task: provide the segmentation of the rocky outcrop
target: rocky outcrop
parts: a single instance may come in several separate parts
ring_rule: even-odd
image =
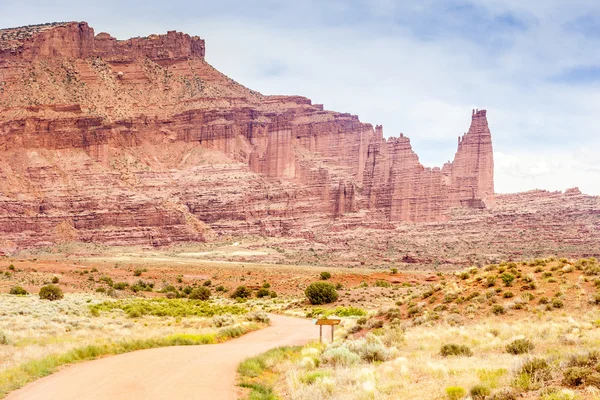
[[[106,33],[101,33],[95,36],[94,31],[87,23],[67,22],[69,23],[55,23],[0,30],[0,59],[38,60],[50,58],[63,57],[80,58],[99,57],[111,59],[130,59],[142,57],[146,57],[152,60],[165,60],[180,59],[190,57],[205,57],[205,45],[203,40],[196,36],[192,37],[186,34],[171,31],[164,35],[152,35],[148,37],[140,37],[122,41],[117,40]]]
[[[422,167],[406,136],[384,139],[382,127],[362,123],[357,116],[324,110],[323,106],[299,96],[265,96],[241,86],[206,63],[204,40],[177,32],[119,41],[105,33],[97,34],[86,23],[68,22],[0,31],[0,231],[7,244],[22,246],[48,245],[65,239],[99,243],[163,245],[176,242],[201,240],[221,234],[246,234],[311,236],[311,231],[343,221],[337,230],[375,224],[448,221],[456,206],[484,210],[494,197],[492,143],[485,110],[474,110],[470,130],[459,139],[455,160],[439,168]]]

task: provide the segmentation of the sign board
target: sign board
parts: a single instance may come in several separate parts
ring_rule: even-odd
[[[339,325],[341,321],[340,319],[318,319],[315,324],[318,325],[331,325],[331,326],[335,325]]]

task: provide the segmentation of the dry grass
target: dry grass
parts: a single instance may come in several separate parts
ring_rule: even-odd
[[[244,334],[261,326],[257,322],[265,321],[261,315],[252,314],[244,315],[216,315],[211,318],[191,316],[187,317],[162,317],[148,316],[133,319],[120,309],[92,314],[90,306],[108,301],[106,297],[86,294],[67,294],[63,300],[53,302],[40,300],[37,296],[22,296],[0,295],[0,397],[7,393],[37,378],[53,372],[62,365],[95,358],[102,356],[155,347],[214,343]]]

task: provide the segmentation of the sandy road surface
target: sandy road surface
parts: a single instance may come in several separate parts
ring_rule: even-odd
[[[68,367],[59,372],[34,382],[8,395],[7,400],[35,400],[39,399],[84,400],[114,400],[187,399],[237,400],[236,373],[237,366],[244,358],[258,354],[275,347],[287,345],[301,345],[312,339],[318,339],[318,329],[311,321],[287,317],[271,315],[272,325],[269,327],[221,344],[211,345],[170,347],[144,350],[96,360]]]

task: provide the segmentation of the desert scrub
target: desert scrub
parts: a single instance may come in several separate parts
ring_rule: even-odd
[[[51,284],[42,287],[39,292],[39,295],[40,299],[48,300],[52,301],[59,300],[64,298],[64,295],[62,289],[55,285]]]
[[[534,345],[530,340],[526,339],[516,339],[507,345],[506,348],[507,353],[516,355],[528,353],[534,349]]]
[[[246,287],[244,286],[238,286],[231,295],[231,298],[236,299],[246,299],[251,297],[252,295],[252,291]]]
[[[320,273],[320,276],[321,280],[327,280],[331,278],[331,274],[329,272],[325,271],[324,271]]]
[[[211,293],[210,289],[206,287],[202,286],[203,287],[199,287],[192,289],[189,295],[189,299],[197,300],[201,300],[205,301],[210,299]]]
[[[470,391],[471,398],[474,400],[483,400],[488,396],[489,396],[491,392],[490,388],[484,385],[479,384],[471,388]]]
[[[451,386],[446,388],[446,395],[448,399],[449,400],[458,400],[462,399],[466,396],[467,392],[464,388],[456,386]]]
[[[236,315],[244,314],[248,312],[247,308],[236,305],[220,305],[198,300],[176,299],[140,299],[108,301],[98,304],[89,305],[90,311],[96,314],[100,312],[108,312],[116,310],[122,310],[128,315],[135,318],[148,315],[155,316],[188,317],[192,316],[201,317],[211,317],[217,315],[227,314]]]
[[[465,356],[469,357],[472,356],[472,352],[470,348],[465,345],[450,344],[446,344],[441,347],[440,351],[440,355],[444,357],[453,356]]]
[[[319,307],[315,307],[306,313],[306,318],[324,317],[326,318],[333,315],[340,317],[351,317],[356,316],[360,317],[368,315],[366,310],[356,307],[349,306],[347,307],[339,306],[333,309],[327,309]]]
[[[28,293],[23,287],[19,286],[14,286],[10,289],[9,294],[14,295],[27,295]]]
[[[318,305],[330,303],[335,302],[338,298],[338,294],[333,284],[326,282],[314,282],[309,285],[305,290],[305,294],[310,303],[314,305]]]

